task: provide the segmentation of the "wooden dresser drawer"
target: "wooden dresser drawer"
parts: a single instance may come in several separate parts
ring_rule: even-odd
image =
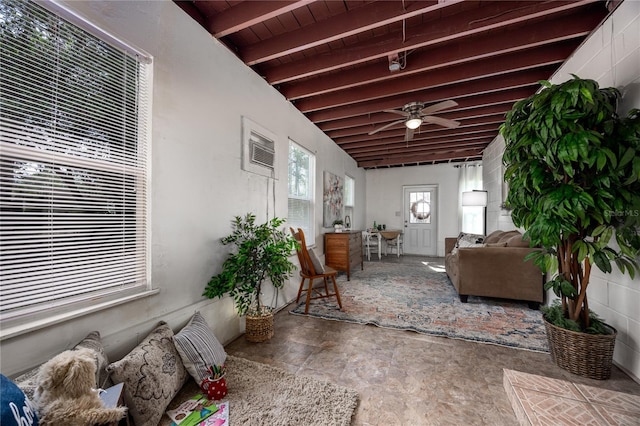
[[[361,266],[363,270],[362,242],[362,235],[361,231],[349,231],[337,233],[333,232],[325,233],[324,239],[325,253],[325,264],[337,270],[346,272],[348,280],[350,280],[350,273],[352,268],[357,267],[358,262]]]

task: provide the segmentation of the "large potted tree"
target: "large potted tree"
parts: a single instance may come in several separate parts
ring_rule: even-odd
[[[242,217],[237,215],[232,222],[233,233],[221,239],[224,245],[232,244],[234,248],[222,265],[222,271],[210,279],[205,288],[203,295],[210,298],[219,297],[229,294],[233,297],[236,309],[240,316],[246,316],[246,340],[254,342],[263,342],[273,337],[273,315],[272,308],[263,304],[260,299],[263,284],[268,279],[274,287],[278,289],[283,287],[286,279],[291,275],[296,266],[288,260],[297,243],[291,235],[279,228],[286,220],[276,217],[262,224],[256,224],[256,216],[250,213]]]
[[[633,279],[639,267],[638,258],[640,244],[640,110],[634,109],[624,117],[619,117],[616,111],[621,92],[614,88],[600,88],[596,81],[575,77],[561,84],[554,84],[544,81],[542,90],[514,105],[501,128],[506,144],[503,160],[509,191],[506,203],[511,210],[514,225],[524,228],[532,246],[541,248],[529,256],[547,275],[546,290],[551,289],[560,300],[543,309],[551,356],[559,366],[576,374],[597,379],[607,379],[610,375],[616,332],[614,328],[604,323],[589,309],[587,290],[594,265],[604,272],[611,273],[613,264]]]

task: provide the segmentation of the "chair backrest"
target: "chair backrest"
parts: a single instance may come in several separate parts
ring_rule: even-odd
[[[370,232],[366,231],[362,231],[363,240],[365,246],[370,247],[377,249],[378,245],[378,240],[377,242],[378,235],[373,234]]]
[[[315,276],[316,272],[307,249],[303,230],[299,227],[297,231],[290,227],[290,230],[294,238],[298,242],[298,246],[296,249],[297,254],[301,269],[301,275],[308,276]]]

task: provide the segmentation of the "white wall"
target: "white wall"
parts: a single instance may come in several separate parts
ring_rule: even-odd
[[[436,165],[380,169],[371,169],[366,171],[366,227],[372,227],[374,220],[379,224],[386,224],[388,229],[403,229],[403,186],[412,185],[437,185],[438,189],[437,227],[437,250],[438,256],[444,256],[444,237],[456,237],[459,233],[458,224],[458,169],[451,164],[438,164]]]
[[[202,311],[219,339],[225,343],[242,333],[243,324],[236,315],[230,298],[210,300],[201,297],[205,284],[213,274],[218,272],[227,250],[218,241],[228,234],[232,217],[252,210],[263,221],[267,214],[287,217],[287,154],[289,137],[317,154],[317,167],[315,220],[318,234],[322,233],[322,170],[328,170],[339,175],[350,174],[356,181],[356,212],[352,218],[354,227],[364,227],[365,172],[356,163],[290,104],[171,1],[125,2],[101,1],[67,1],[67,6],[103,29],[154,56],[153,92],[151,229],[152,247],[152,282],[159,294],[3,340],[0,344],[2,374],[12,375],[38,364],[76,343],[92,330],[100,330],[109,356],[114,360],[125,354],[162,319],[177,331],[197,309]],[[241,170],[241,116],[247,116],[276,135],[277,162],[280,168],[275,190],[276,200],[273,206],[272,186],[266,178]],[[295,297],[299,280],[295,276],[280,294],[278,306]]]
[[[582,78],[589,78],[598,81],[601,87],[616,87],[623,93],[623,99],[619,108],[619,114],[625,114],[630,108],[640,108],[640,1],[625,0],[603,24],[582,45],[563,65],[549,81],[559,83],[572,78],[571,74],[575,74]],[[634,279],[615,270],[610,274],[606,274],[594,267],[588,289],[590,308],[618,330],[618,334],[613,361],[640,382],[640,276]],[[483,157],[486,175],[485,187],[490,193],[498,191],[498,183],[486,163],[496,164],[501,159],[505,141],[497,137],[487,149]],[[493,215],[489,217],[494,225],[498,223],[494,205]]]

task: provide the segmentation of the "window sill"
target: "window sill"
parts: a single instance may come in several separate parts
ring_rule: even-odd
[[[100,303],[87,307],[73,310],[48,316],[45,318],[31,321],[27,321],[11,326],[3,326],[0,330],[0,341],[1,341],[61,323],[73,319],[136,300],[148,297],[159,293],[160,289],[153,289],[147,291]]]

